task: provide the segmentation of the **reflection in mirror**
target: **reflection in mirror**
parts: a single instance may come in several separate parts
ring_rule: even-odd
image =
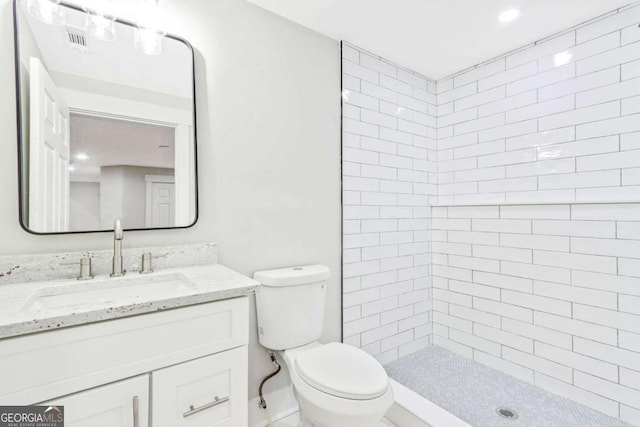
[[[70,210],[69,227],[70,231],[109,229],[113,223],[109,218],[119,218],[131,228],[148,228],[171,227],[175,224],[175,161],[174,157],[175,129],[171,127],[89,115],[71,114],[70,147]],[[147,181],[152,185],[148,192]]]
[[[41,233],[80,232],[111,229],[115,219],[120,219],[126,229],[185,227],[194,224],[197,214],[194,87],[192,50],[187,43],[173,37],[162,37],[161,48],[146,53],[136,48],[136,27],[119,21],[115,22],[115,40],[101,40],[88,33],[86,14],[82,9],[60,3],[63,24],[46,22],[27,10],[27,0],[16,0],[16,41],[21,163],[21,222],[30,232]]]

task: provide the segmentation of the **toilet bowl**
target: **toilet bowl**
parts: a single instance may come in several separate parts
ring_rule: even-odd
[[[301,426],[326,427],[373,427],[380,421],[393,403],[394,397],[386,372],[380,363],[370,355],[355,347],[340,343],[320,344],[318,340],[322,333],[324,306],[327,283],[330,273],[327,267],[319,265],[304,266],[257,272],[253,278],[263,284],[256,293],[259,341],[264,347],[278,352],[287,366],[296,399],[300,406]]]
[[[371,427],[381,420],[393,403],[394,397],[384,368],[371,356],[363,351],[351,346],[339,343],[321,344],[316,342],[305,346],[280,352],[281,356],[288,368],[296,399],[300,408],[301,422],[303,426],[325,427]]]

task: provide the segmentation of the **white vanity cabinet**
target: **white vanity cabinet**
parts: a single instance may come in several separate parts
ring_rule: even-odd
[[[242,347],[156,371],[152,373],[152,393],[153,397],[152,416],[154,427],[206,427],[210,426],[233,427],[247,424],[246,414],[247,348]]]
[[[65,427],[149,427],[149,375],[143,375],[81,392],[62,398],[43,403],[43,405],[65,406]]]
[[[0,405],[48,404],[65,406],[66,425],[76,427],[131,427],[226,426],[241,427],[247,425],[247,348],[249,331],[248,297],[235,298],[100,322],[0,340]]]

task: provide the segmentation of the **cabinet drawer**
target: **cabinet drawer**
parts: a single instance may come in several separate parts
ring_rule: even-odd
[[[148,427],[149,401],[149,375],[143,375],[130,379],[121,381],[53,400],[49,402],[42,403],[42,405],[49,405],[64,406],[65,427]]]
[[[153,427],[241,427],[247,425],[247,346],[239,348],[160,370],[152,373],[152,392],[154,401],[152,407]]]
[[[19,405],[48,400],[144,373],[247,344],[248,340],[248,297],[232,299],[63,329],[20,337],[0,340],[0,405],[7,404]]]

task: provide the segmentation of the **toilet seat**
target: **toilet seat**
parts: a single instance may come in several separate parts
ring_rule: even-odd
[[[302,352],[295,358],[295,368],[301,379],[310,386],[325,393],[342,398],[358,400],[366,400],[378,398],[388,390],[388,377],[382,365],[374,358],[365,352],[352,346],[339,343],[330,343],[325,345],[315,347]]]

